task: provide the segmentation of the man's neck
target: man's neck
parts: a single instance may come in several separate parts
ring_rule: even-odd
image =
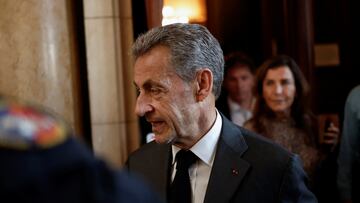
[[[198,109],[200,109],[197,119],[193,120],[194,124],[193,129],[195,129],[192,133],[191,135],[184,136],[176,138],[173,143],[176,146],[182,149],[189,149],[199,141],[203,136],[207,134],[214,124],[216,120],[217,114],[217,112],[215,106],[215,102],[216,101],[213,100],[209,101],[204,101],[199,107],[198,105]]]
[[[201,139],[211,130],[215,123],[217,118],[217,116],[221,116],[217,113],[217,111],[214,106],[214,108],[210,111],[203,112],[204,114],[205,115],[201,115],[201,117],[199,121],[199,129],[203,130],[196,136],[189,136],[184,139],[185,138],[178,138],[178,140],[173,143],[176,146],[182,149],[188,150],[189,149],[193,146]]]

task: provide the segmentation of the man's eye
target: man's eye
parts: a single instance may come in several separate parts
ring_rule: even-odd
[[[242,77],[241,78],[242,81],[248,80],[249,77],[248,76],[244,76]]]
[[[158,94],[162,91],[158,88],[151,88],[150,91],[152,94]]]
[[[139,88],[136,88],[136,95],[139,96],[140,94],[141,93]]]

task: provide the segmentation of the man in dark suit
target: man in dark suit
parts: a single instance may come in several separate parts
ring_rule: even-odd
[[[134,74],[134,80],[139,92],[135,111],[140,116],[145,116],[146,120],[151,123],[155,137],[155,141],[145,145],[129,157],[127,164],[127,169],[142,176],[164,199],[170,202],[253,202],[316,202],[315,198],[305,185],[306,176],[296,156],[244,129],[233,124],[215,109],[215,100],[219,96],[223,77],[223,69],[224,63],[222,51],[218,42],[204,26],[193,24],[172,24],[166,26],[155,28],[138,38],[133,47],[133,53],[135,57]]]
[[[223,88],[220,96],[216,101],[216,108],[226,117],[239,126],[243,126],[244,123],[252,117],[252,113],[255,102],[255,98],[253,92],[254,83],[255,78],[254,74],[255,70],[255,66],[251,59],[245,54],[241,52],[233,52],[225,56],[225,62],[224,75]]]

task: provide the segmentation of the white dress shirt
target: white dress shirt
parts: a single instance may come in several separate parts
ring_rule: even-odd
[[[238,125],[239,126],[243,126],[245,122],[251,118],[252,116],[252,112],[240,106],[240,105],[229,98],[228,99],[228,103],[229,107],[230,115],[232,122]],[[252,105],[252,107],[255,102],[253,100]]]
[[[209,131],[190,149],[199,159],[189,169],[189,175],[191,183],[192,193],[192,203],[203,203],[205,196],[208,183],[215,156],[218,140],[220,136],[222,125],[222,119],[218,111],[216,109],[216,118],[215,122]],[[176,172],[176,168],[175,157],[178,151],[182,150],[172,144],[172,152],[173,156],[172,165],[172,180],[173,182]]]

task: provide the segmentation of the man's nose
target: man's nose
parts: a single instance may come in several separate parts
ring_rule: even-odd
[[[237,87],[240,88],[243,86],[243,81],[240,79],[238,79],[237,82]]]
[[[141,93],[140,93],[136,101],[135,112],[138,116],[142,117],[143,116],[148,112],[152,111],[153,109],[152,105],[151,104],[151,98],[149,98],[145,95]]]

